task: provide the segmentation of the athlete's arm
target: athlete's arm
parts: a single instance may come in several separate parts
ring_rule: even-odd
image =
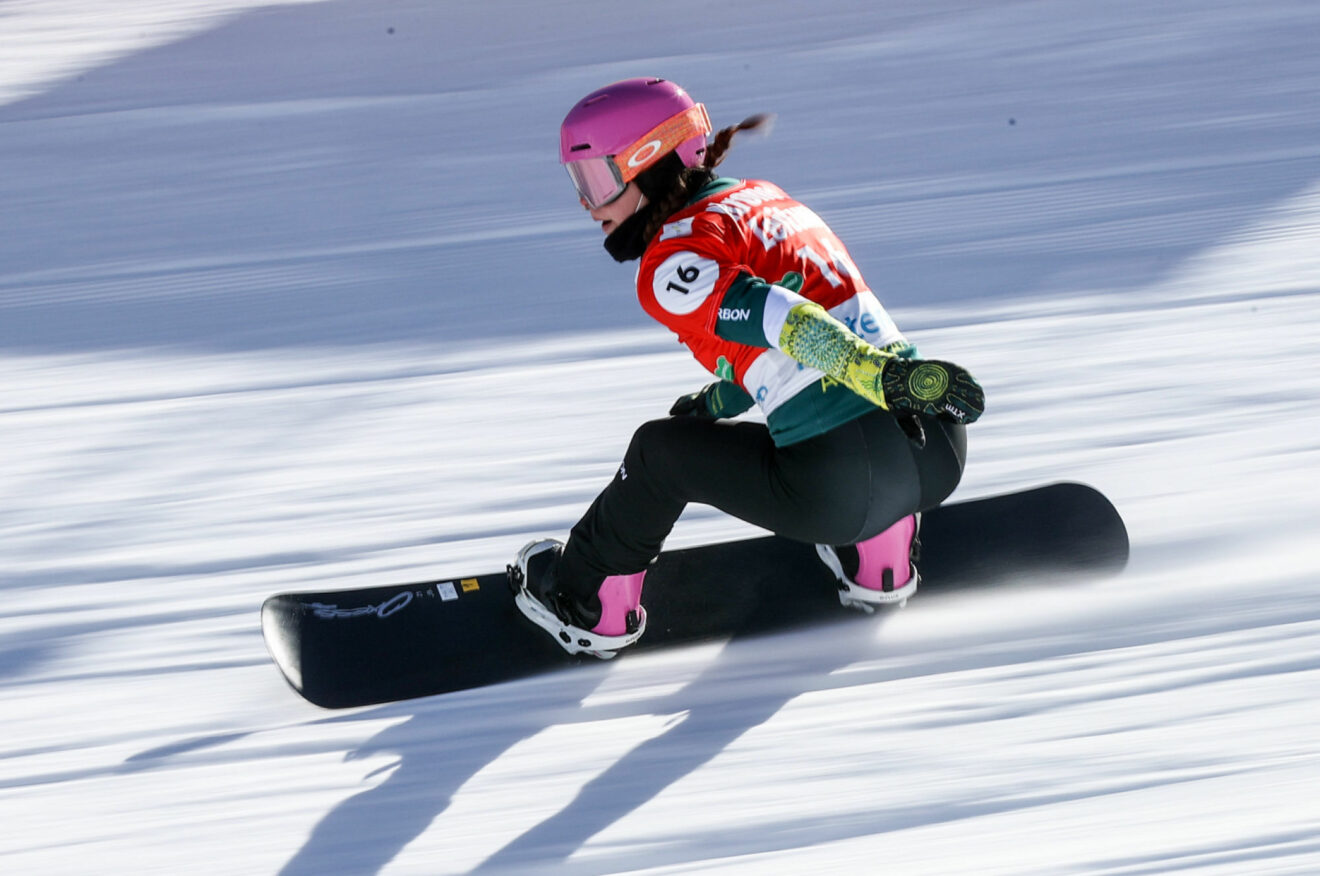
[[[969,373],[953,363],[909,358],[913,352],[905,342],[898,350],[878,348],[859,337],[822,307],[798,294],[802,275],[788,274],[777,284],[743,274],[729,288],[722,299],[715,330],[724,339],[759,347],[774,347],[805,366],[820,370],[883,409],[905,408],[964,423],[976,421],[983,409],[983,391]]]
[[[800,363],[823,372],[883,409],[908,409],[961,423],[975,422],[983,411],[984,398],[982,389],[967,371],[952,363],[938,360],[907,359],[867,343],[816,303],[801,298],[788,307],[776,340],[776,347]]]
[[[723,339],[759,348],[778,348],[777,337],[788,310],[796,304],[807,300],[798,294],[804,280],[801,274],[789,273],[774,284],[743,271],[730,285],[722,297],[715,326],[715,333]]]

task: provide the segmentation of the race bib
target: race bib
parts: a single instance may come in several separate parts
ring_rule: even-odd
[[[678,315],[685,315],[696,311],[714,291],[719,275],[718,264],[713,260],[688,251],[683,251],[670,256],[656,270],[653,276],[653,293],[658,304],[668,312]]]

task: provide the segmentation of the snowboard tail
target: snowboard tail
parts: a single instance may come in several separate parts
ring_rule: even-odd
[[[570,656],[517,610],[505,570],[434,581],[350,590],[278,594],[264,601],[261,628],[271,655],[294,690],[314,704],[328,708],[361,706],[480,687],[596,659]],[[1119,513],[1101,493],[1083,484],[1059,483],[1018,492],[945,505],[923,514],[920,536],[920,588],[911,603],[914,607],[944,592],[1021,581],[1056,583],[1114,575],[1128,562],[1129,538]],[[647,634],[630,652],[737,634],[760,633],[853,616],[839,605],[836,580],[817,556],[815,546],[772,535],[664,552],[648,571],[644,599],[648,616]]]

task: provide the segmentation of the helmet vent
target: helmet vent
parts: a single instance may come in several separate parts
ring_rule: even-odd
[[[587,150],[591,149],[591,145],[588,143],[584,143],[575,145],[570,148],[570,152],[578,152]]]

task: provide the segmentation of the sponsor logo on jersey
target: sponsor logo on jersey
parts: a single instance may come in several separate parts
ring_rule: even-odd
[[[863,312],[859,315],[843,313],[833,314],[853,333],[866,338],[880,334],[883,328],[871,312]]]
[[[718,313],[720,321],[733,322],[743,322],[751,319],[752,311],[750,308],[720,308]]]

